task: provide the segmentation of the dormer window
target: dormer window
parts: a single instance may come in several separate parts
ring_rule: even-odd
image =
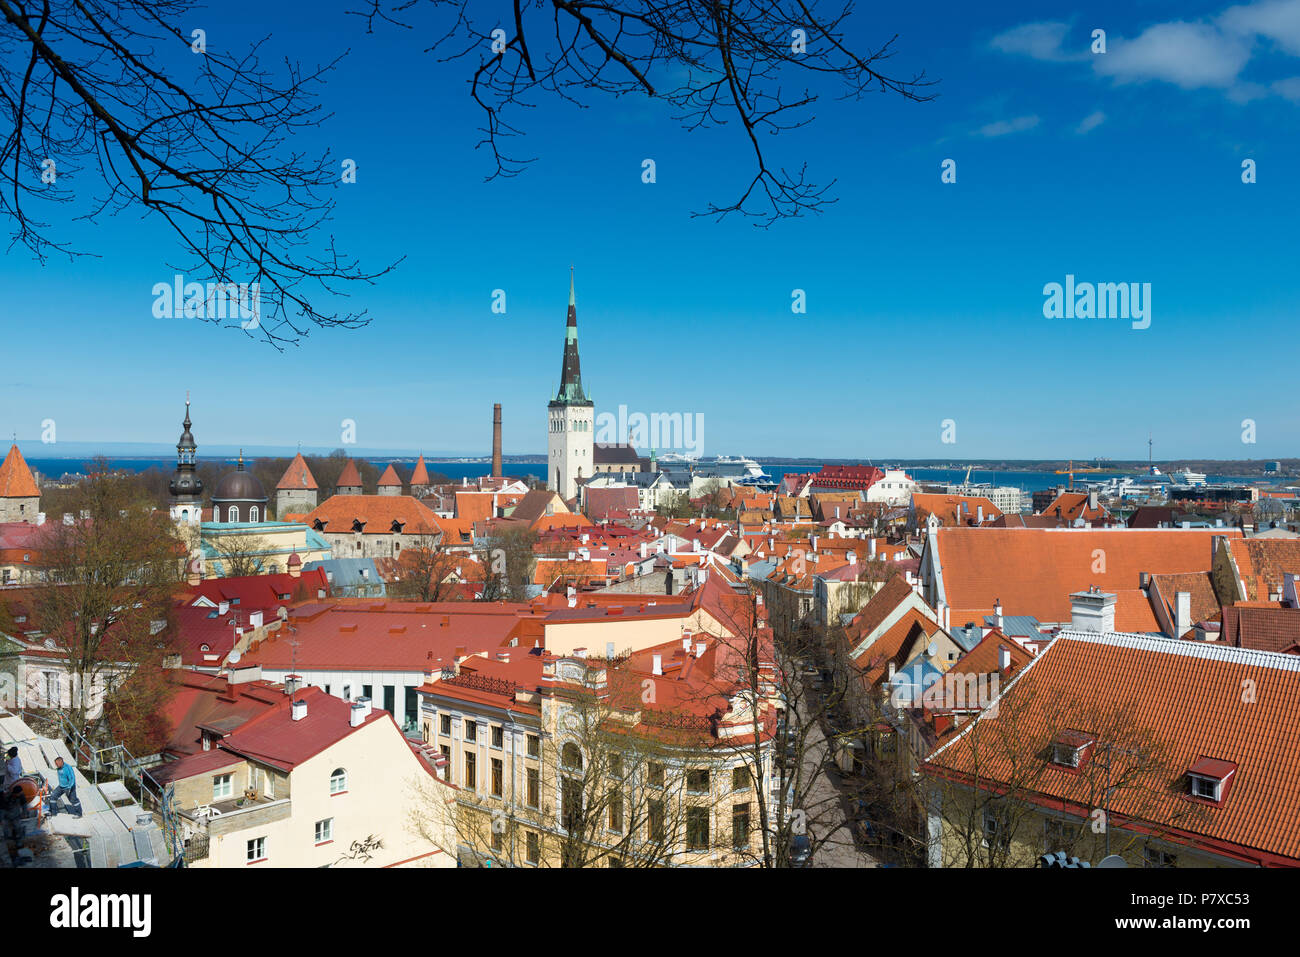
[[[1224,800],[1237,768],[1236,763],[1201,755],[1188,770],[1189,790],[1193,797],[1218,804]]]
[[[1064,768],[1077,769],[1084,763],[1095,739],[1092,735],[1076,730],[1066,730],[1057,735],[1051,743],[1052,763]]]

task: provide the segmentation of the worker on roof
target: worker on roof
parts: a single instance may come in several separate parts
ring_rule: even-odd
[[[66,764],[62,757],[55,757],[55,764],[58,785],[50,794],[48,799],[49,807],[48,813],[52,815],[59,812],[60,808],[57,802],[61,796],[66,795],[68,804],[75,817],[80,818],[82,814],[82,807],[76,795],[76,782],[72,767]]]
[[[12,790],[18,779],[23,776],[22,764],[16,747],[10,747],[6,753],[5,760],[3,783],[0,787],[0,807],[7,807],[13,797]]]

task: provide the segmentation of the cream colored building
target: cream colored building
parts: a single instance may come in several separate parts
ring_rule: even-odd
[[[402,866],[443,867],[456,864],[444,851],[452,823],[452,792],[402,735],[387,712],[372,710],[367,701],[346,702],[307,686],[223,737],[204,729],[206,750],[153,770],[160,783],[173,785],[189,866],[235,868],[253,867]]]

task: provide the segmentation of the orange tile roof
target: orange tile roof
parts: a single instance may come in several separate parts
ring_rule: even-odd
[[[428,473],[427,466],[422,454],[418,458],[411,476],[410,484],[414,486],[426,486],[430,484],[430,478]]]
[[[13,444],[0,467],[0,497],[12,498],[25,497],[37,497],[40,493],[30,470],[16,444]]]
[[[346,463],[336,483],[336,487],[360,487],[363,485],[360,473],[354,461],[349,458]]]
[[[403,483],[393,464],[390,463],[378,481],[377,487],[401,487]]]
[[[1073,521],[1081,517],[1086,521],[1103,519],[1109,515],[1108,509],[1100,505],[1095,509],[1089,507],[1089,493],[1065,491],[1061,491],[1057,496],[1047,507],[1043,509],[1041,514],[1056,517],[1058,507],[1060,511],[1059,517],[1065,521]]]
[[[302,454],[298,453],[288,467],[276,487],[278,489],[298,489],[317,490],[318,486]]]
[[[982,780],[996,782],[1011,775],[1010,767],[1019,760],[1016,788],[1033,801],[1086,816],[1095,805],[1094,775],[1062,769],[1044,761],[1032,777],[1026,774],[1025,756],[1038,754],[1066,729],[1095,734],[1123,724],[1126,738],[1154,742],[1163,759],[1156,768],[1136,769],[1118,749],[1111,761],[1114,780],[1136,773],[1146,787],[1118,788],[1110,799],[1111,824],[1141,829],[1144,822],[1176,839],[1256,864],[1300,865],[1300,724],[1294,720],[1295,702],[1300,700],[1300,659],[1293,656],[1130,635],[1103,635],[1066,631],[1052,641],[1001,695],[996,713],[986,712],[925,762],[926,773],[965,780],[976,767]],[[1234,779],[1219,805],[1190,798],[1186,770],[1204,757],[1237,764]],[[995,743],[1001,739],[1021,742],[1023,755],[1008,754]]]
[[[1230,553],[1235,562],[1245,590],[1247,600],[1268,600],[1271,592],[1281,593],[1285,573],[1300,574],[1300,540],[1255,538],[1235,541],[1230,544]]]
[[[1189,592],[1191,597],[1191,622],[1219,620],[1220,607],[1213,588],[1211,575],[1208,571],[1182,574],[1153,575],[1152,580],[1165,604],[1165,611],[1171,621],[1175,619],[1177,596],[1178,592]]]
[[[913,505],[918,516],[932,514],[936,515],[945,526],[955,526],[976,521],[982,506],[985,523],[999,517],[1003,514],[987,497],[923,493],[914,493],[912,497]]]
[[[1140,589],[1142,572],[1161,574],[1209,571],[1211,563],[1212,538],[1216,535],[1240,536],[1240,531],[1228,529],[1065,529],[944,527],[936,531],[934,539],[947,603],[953,608],[952,621],[977,620],[992,613],[998,598],[1009,615],[1032,615],[1042,622],[1069,622],[1071,615],[1069,594],[1095,585],[1117,595],[1116,629],[1126,631],[1155,630],[1155,617]]]
[[[459,491],[455,492],[455,503],[456,517],[472,521],[482,521],[494,517],[492,506],[494,493],[490,492],[468,491]]]
[[[323,531],[331,533],[350,532],[354,521],[359,520],[364,524],[363,534],[390,534],[394,522],[402,522],[402,533],[436,535],[442,530],[433,511],[411,496],[399,495],[334,495],[304,517],[304,524],[313,525],[318,521],[324,523]]]

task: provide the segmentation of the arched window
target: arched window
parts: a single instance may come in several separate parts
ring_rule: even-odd
[[[238,523],[238,507],[233,505],[228,507],[227,516],[227,523]]]
[[[583,765],[581,752],[576,744],[570,743],[566,743],[562,750],[562,764],[567,769],[577,771],[581,771]]]
[[[347,773],[345,769],[341,768],[337,768],[332,773],[330,779],[330,794],[334,795],[342,793],[347,790]]]
[[[248,521],[254,523],[259,522],[259,509],[255,506],[250,506],[248,516]]]

